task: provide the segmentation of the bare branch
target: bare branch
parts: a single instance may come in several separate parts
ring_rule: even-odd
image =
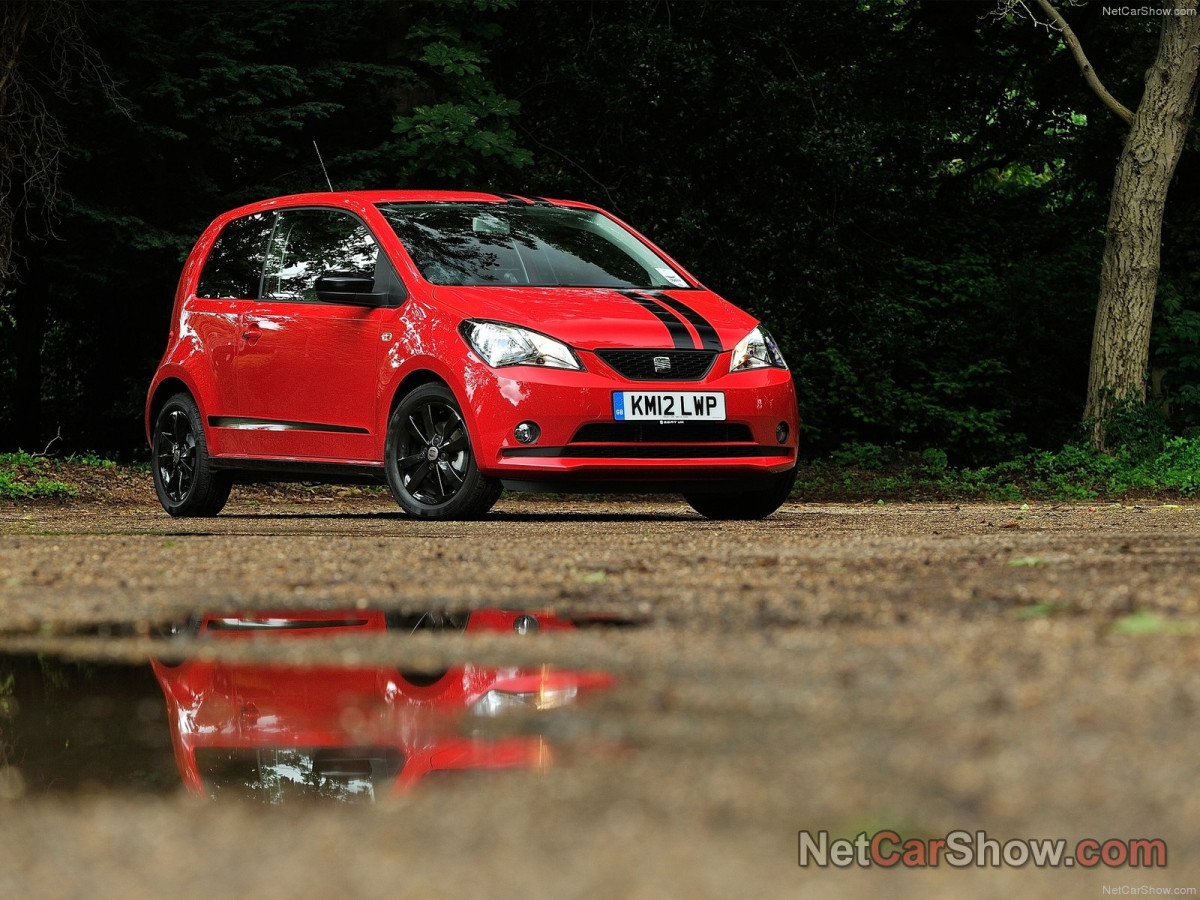
[[[3,99],[7,96],[6,90],[14,68],[20,56],[21,48],[27,34],[30,20],[30,15],[28,9],[20,9],[16,14],[19,18],[19,23],[16,28],[16,34],[12,41],[13,47],[7,51],[8,59],[4,69],[3,77],[0,77],[0,113],[4,107]],[[5,25],[9,25],[6,20]]]
[[[1065,42],[1072,53],[1087,83],[1102,102],[1128,125],[1133,122],[1133,113],[1121,103],[1106,89],[1088,60],[1077,37],[1066,21],[1049,0],[1036,0],[1037,4],[1052,20],[1055,26],[1061,33]]]
[[[518,121],[517,125],[529,139],[533,141],[540,147],[556,155],[577,169],[586,177],[597,185],[604,191],[608,201],[608,206],[623,215],[622,211],[611,194],[609,187],[599,180],[580,164],[555,148],[547,145]]]
[[[41,453],[30,455],[41,458],[44,458],[48,456],[50,449],[54,444],[62,440],[61,427],[60,425],[56,434],[47,444]]]
[[[106,99],[118,110],[127,113],[127,107],[96,51],[89,44],[80,20],[88,11],[82,0],[3,0],[0,4],[0,288],[18,271],[19,243],[53,237],[57,211],[65,198],[60,179],[68,147],[67,136],[54,111],[54,98],[69,98],[83,82],[97,84]]]

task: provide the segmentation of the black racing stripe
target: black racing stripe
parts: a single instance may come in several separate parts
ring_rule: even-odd
[[[536,205],[541,206],[553,207],[555,204],[543,197],[530,197],[531,201]]]
[[[704,349],[721,351],[723,347],[716,329],[699,313],[678,300],[660,292],[654,292],[649,295],[659,301],[669,306],[690,322],[696,330]]]
[[[529,205],[528,202],[515,195],[504,193],[496,192],[495,195],[503,199],[509,204],[524,205]]]
[[[633,301],[656,316],[666,327],[672,339],[674,348],[679,349],[695,349],[697,345],[683,322],[666,309],[648,297],[640,295],[633,291],[618,291],[624,296]]]

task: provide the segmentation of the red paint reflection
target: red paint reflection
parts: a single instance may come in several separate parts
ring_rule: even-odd
[[[366,801],[405,792],[429,775],[480,770],[547,768],[555,755],[540,735],[489,736],[488,719],[523,713],[537,713],[574,704],[587,695],[613,687],[616,678],[608,674],[539,667],[454,666],[439,672],[412,672],[392,667],[259,665],[198,659],[171,665],[155,660],[152,665],[166,698],[176,760],[185,785],[193,794],[215,798],[237,796],[277,803],[297,796]],[[277,611],[205,616],[198,625],[199,638],[218,641],[273,640],[316,640],[386,632],[437,630],[518,634],[575,629],[573,623],[546,613],[491,609],[459,614],[434,613],[396,617],[377,610]]]

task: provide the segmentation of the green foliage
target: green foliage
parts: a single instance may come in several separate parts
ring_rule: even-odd
[[[395,117],[393,130],[403,138],[397,145],[398,155],[408,161],[404,180],[426,172],[440,179],[465,179],[480,174],[479,160],[492,158],[516,169],[532,163],[532,154],[521,146],[510,120],[520,112],[520,104],[497,91],[484,74],[489,58],[480,38],[494,40],[498,33],[492,24],[476,25],[465,34],[458,29],[424,20],[409,31],[408,40],[415,48],[411,53],[426,67],[418,91],[442,100],[415,106],[409,113]],[[492,4],[476,2],[478,9],[488,9]]]
[[[1161,635],[1187,635],[1196,633],[1195,622],[1170,622],[1160,615],[1146,610],[1138,610],[1114,622],[1108,631],[1113,634],[1138,636]]]
[[[1038,451],[988,466],[949,468],[943,452],[927,450],[920,454],[904,453],[897,448],[855,445],[830,455],[827,460],[802,465],[795,492],[797,497],[816,500],[864,500],[882,497],[905,500],[946,500],[975,499],[995,501],[1112,499],[1143,496],[1200,497],[1200,437],[1180,437],[1163,440],[1155,450],[1142,446],[1121,448],[1108,455],[1080,445],[1066,445],[1057,453]]]
[[[76,463],[102,469],[111,469],[116,467],[116,461],[102,457],[94,453],[88,452],[73,454],[66,458],[68,462]]]
[[[1171,434],[1171,428],[1162,406],[1152,401],[1146,402],[1136,399],[1114,401],[1109,413],[1105,429],[1109,443],[1121,452],[1142,457],[1158,452]]]
[[[1177,430],[1200,429],[1200,297],[1195,287],[1196,281],[1193,271],[1190,278],[1178,284],[1164,278],[1160,281],[1159,290],[1160,313],[1154,326],[1152,367],[1164,375],[1158,386],[1160,412],[1169,410],[1170,426]]]
[[[838,466],[855,468],[873,471],[882,469],[890,454],[887,448],[868,443],[849,443],[832,452],[829,457],[831,463]]]
[[[10,502],[32,499],[66,499],[75,495],[77,491],[73,486],[45,476],[42,471],[47,462],[43,459],[24,452],[0,454],[0,502],[6,501]]]

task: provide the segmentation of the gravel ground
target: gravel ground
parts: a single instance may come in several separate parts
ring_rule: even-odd
[[[62,504],[0,507],[0,649],[140,663],[162,649],[127,629],[102,637],[109,623],[150,623],[205,612],[260,608],[383,606],[405,611],[503,606],[615,617],[635,626],[527,638],[432,634],[274,646],[259,641],[220,651],[233,658],[431,667],[464,661],[607,669],[625,685],[545,728],[558,762],[541,775],[513,774],[423,790],[368,808],[222,806],[101,786],[74,792],[13,792],[0,803],[0,897],[296,896],[597,898],[1103,896],[1103,887],[1200,887],[1200,761],[1193,744],[1200,701],[1200,505],[1147,501],[1140,505],[791,505],[762,523],[711,523],[672,497],[631,500],[506,497],[482,523],[419,523],[399,517],[385,494],[292,490],[237,493],[224,515],[211,520],[171,521],[147,495],[127,490]],[[829,830],[836,838],[882,828],[909,838],[985,830],[991,838],[1163,838],[1169,847],[1168,868],[803,868],[797,866],[797,830]]]

